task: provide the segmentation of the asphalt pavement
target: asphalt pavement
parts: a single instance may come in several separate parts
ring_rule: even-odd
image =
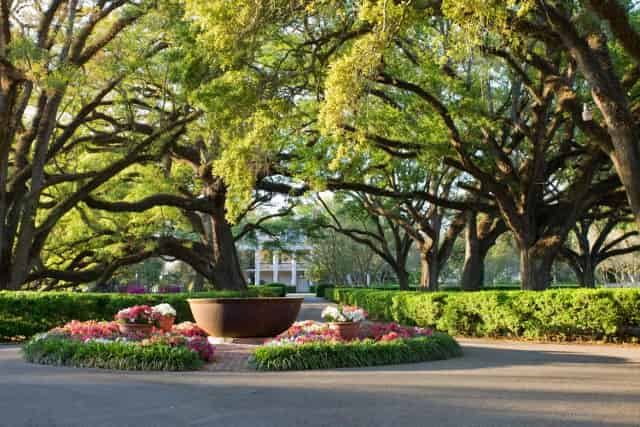
[[[27,364],[21,360],[18,346],[0,346],[0,426],[279,426],[567,426],[640,426],[640,346],[557,344],[534,344],[504,341],[462,340],[465,357],[452,360],[377,368],[275,373],[237,372],[143,373],[51,367]],[[308,301],[300,317],[314,317],[321,308],[322,301]]]

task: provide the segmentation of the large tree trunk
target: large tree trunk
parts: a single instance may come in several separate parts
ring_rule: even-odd
[[[438,277],[439,275],[437,258],[434,254],[435,249],[431,246],[426,245],[420,249],[421,278],[420,281],[420,286],[423,291],[438,291]]]
[[[213,285],[215,289],[243,290],[246,289],[246,283],[242,273],[230,223],[226,220],[224,203],[225,195],[216,194],[216,199],[222,198],[222,203],[217,199],[215,213],[209,216],[211,224],[211,237],[210,244],[212,248],[213,278]]]
[[[610,132],[614,141],[615,153],[612,158],[616,171],[625,189],[631,210],[635,218],[637,228],[640,230],[640,156],[638,146],[638,140],[634,141],[623,136],[618,136],[617,133]],[[620,141],[615,139],[620,137]]]
[[[484,258],[481,253],[481,247],[477,233],[477,220],[475,212],[469,212],[467,218],[467,225],[465,233],[465,256],[461,284],[461,288],[468,291],[481,289],[484,282]]]
[[[640,230],[640,154],[639,137],[636,121],[633,116],[625,90],[620,80],[616,75],[607,43],[607,38],[605,34],[590,34],[586,40],[582,39],[571,23],[566,22],[566,17],[551,7],[547,16],[551,21],[554,29],[558,34],[574,59],[591,87],[592,96],[602,115],[613,147],[605,146],[605,150],[612,160],[617,173],[625,189],[631,210]]]
[[[526,246],[519,243],[520,263],[521,288],[525,290],[545,290],[551,285],[551,273],[553,262],[553,256],[549,253],[545,254],[541,253],[542,251],[534,246]]]

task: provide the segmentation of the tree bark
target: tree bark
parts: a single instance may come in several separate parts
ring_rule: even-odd
[[[625,190],[629,204],[637,225],[640,230],[640,148],[638,144],[639,136],[636,122],[630,109],[629,102],[621,83],[615,72],[607,44],[607,39],[605,33],[589,35],[586,40],[581,37],[572,23],[567,20],[565,16],[554,8],[547,8],[548,19],[582,72],[590,86],[593,98],[603,116],[607,131],[611,139],[612,150],[606,146],[604,151],[608,153]]]
[[[220,181],[215,189],[209,188],[208,192],[213,201],[215,208],[207,219],[210,223],[211,236],[210,245],[212,249],[213,279],[213,285],[215,289],[241,290],[246,289],[246,282],[243,276],[235,243],[231,227],[225,216],[226,212],[225,206],[226,198],[226,190]]]
[[[420,286],[423,291],[438,291],[438,275],[439,277],[438,264],[436,258],[432,252],[436,249],[428,245],[422,245],[420,248],[420,255],[421,273]]]
[[[581,286],[589,288],[595,288],[595,271],[596,267],[595,264],[591,261],[590,257],[586,257],[585,260],[586,262],[582,269],[582,275],[578,278]]]
[[[551,281],[551,272],[553,261],[553,257],[548,254],[541,254],[539,249],[521,244],[519,244],[520,260],[520,265],[521,287],[525,290],[534,290],[538,291],[547,289],[550,285]]]
[[[481,289],[484,282],[484,257],[480,255],[481,249],[477,231],[477,217],[475,212],[467,212],[467,225],[465,233],[465,256],[461,284],[461,288],[468,291]]]
[[[400,269],[395,271],[395,273],[397,277],[400,289],[401,290],[408,290],[409,288],[409,275],[407,271],[403,269]]]

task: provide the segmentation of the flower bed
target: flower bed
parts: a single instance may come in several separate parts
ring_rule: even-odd
[[[161,303],[168,303],[176,310],[176,322],[194,321],[187,300],[189,298],[260,297],[270,297],[281,296],[279,288],[262,287],[250,287],[245,293],[234,291],[217,291],[193,293],[151,294],[86,293],[64,292],[6,291],[0,291],[0,341],[23,341],[38,333],[45,332],[57,326],[75,320],[111,320],[114,313],[124,308],[136,305],[153,305]]]
[[[255,351],[253,363],[257,369],[270,371],[359,367],[419,362],[445,359],[459,356],[463,354],[456,341],[447,334],[433,333],[430,329],[414,327],[405,327],[394,323],[384,324],[372,324],[362,328],[359,339],[344,342],[328,324],[310,321],[296,323],[287,331],[274,339],[269,341]]]
[[[199,369],[204,363],[213,361],[215,348],[208,342],[206,333],[192,323],[184,322],[174,326],[170,332],[164,333],[154,328],[150,335],[123,334],[117,322],[79,321],[72,321],[61,327],[55,328],[46,333],[38,335],[25,344],[23,351],[24,358],[29,362],[52,365],[130,370],[150,370],[179,371]]]

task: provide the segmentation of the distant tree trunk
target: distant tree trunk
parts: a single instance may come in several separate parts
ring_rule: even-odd
[[[578,279],[581,286],[589,288],[595,288],[595,272],[596,268],[595,264],[591,260],[589,256],[587,261],[583,268],[583,274]]]
[[[204,290],[204,286],[205,278],[200,274],[196,272],[196,275],[194,279],[192,290],[194,292],[200,292]]]
[[[400,289],[401,290],[408,290],[409,288],[409,276],[408,272],[404,269],[400,269],[396,271],[395,272],[395,273],[397,277]]]
[[[484,258],[481,254],[481,246],[478,239],[477,228],[477,217],[476,213],[471,211],[467,213],[467,225],[465,235],[465,256],[461,284],[461,288],[468,291],[481,289],[484,282]]]

